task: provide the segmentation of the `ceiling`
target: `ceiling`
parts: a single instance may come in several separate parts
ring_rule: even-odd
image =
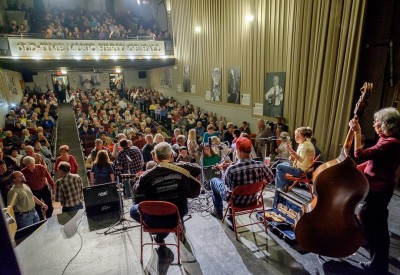
[[[46,60],[29,60],[7,59],[0,59],[0,67],[4,69],[21,72],[23,74],[33,74],[37,72],[49,71],[53,72],[58,71],[62,68],[68,71],[77,71],[81,72],[97,70],[104,71],[114,71],[117,66],[124,70],[130,69],[141,70],[145,70],[175,65],[175,58],[166,58],[164,59],[158,59],[118,60]]]

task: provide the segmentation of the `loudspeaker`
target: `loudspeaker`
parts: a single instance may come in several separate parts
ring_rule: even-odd
[[[105,184],[97,185],[89,187],[84,188],[83,190],[86,212],[88,217],[99,215],[107,213],[119,211],[119,195],[117,189],[116,183],[107,183]]]
[[[28,83],[33,82],[33,75],[31,74],[22,74],[22,75],[24,82]]]
[[[138,71],[138,75],[139,79],[142,79],[147,77],[147,75],[146,71]]]

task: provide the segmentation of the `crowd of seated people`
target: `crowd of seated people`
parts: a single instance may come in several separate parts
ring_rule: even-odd
[[[143,22],[134,23],[134,21],[127,21],[121,14],[114,18],[108,12],[95,12],[64,10],[54,8],[46,14],[46,18],[45,19],[46,25],[42,27],[42,33],[45,38],[70,39],[124,39],[132,37],[147,37],[163,39],[168,38],[168,34],[159,30],[157,24],[148,25]]]
[[[56,133],[55,128],[58,115],[58,103],[53,93],[46,93],[39,97],[25,93],[19,105],[11,108],[5,119],[5,127],[0,130],[0,187],[3,200],[7,204],[7,194],[12,185],[10,179],[10,175],[15,171],[24,171],[26,161],[24,161],[27,157],[31,157],[35,160],[35,164],[43,165],[49,173],[53,173],[54,148],[56,140]]]
[[[96,159],[97,153],[102,150],[109,152],[109,157],[111,161],[115,159],[120,149],[118,142],[125,138],[141,150],[145,165],[154,158],[152,152],[156,144],[166,141],[170,143],[174,152],[175,160],[192,162],[208,166],[212,166],[218,163],[224,158],[235,159],[232,155],[235,140],[241,136],[247,136],[251,134],[248,122],[244,121],[240,128],[230,122],[226,122],[226,119],[211,112],[207,112],[192,104],[187,99],[182,105],[173,98],[166,98],[161,92],[148,88],[137,88],[133,87],[121,93],[112,91],[108,89],[93,89],[89,91],[75,91],[72,95],[78,131],[86,159],[86,167],[89,171]],[[96,182],[93,178],[92,182]]]

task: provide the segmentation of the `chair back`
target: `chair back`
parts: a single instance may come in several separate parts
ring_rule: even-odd
[[[265,186],[265,184],[263,181],[259,181],[261,182],[258,182],[250,184],[240,185],[235,188],[234,189],[232,193],[232,197],[237,196],[247,196],[256,195],[260,193],[264,190]]]
[[[166,216],[177,215],[177,217],[180,217],[178,209],[175,205],[169,202],[163,201],[144,201],[140,203],[139,204],[138,209],[140,214],[144,215],[155,216]]]
[[[313,161],[307,169],[307,170],[303,172],[308,173],[311,169],[315,168],[315,166],[318,160],[321,156],[321,154],[319,154],[319,155],[315,157]]]

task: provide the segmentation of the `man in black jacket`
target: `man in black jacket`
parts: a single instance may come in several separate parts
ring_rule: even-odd
[[[130,210],[130,214],[132,218],[139,222],[140,218],[138,208],[138,204],[143,201],[155,200],[156,201],[166,201],[172,203],[177,206],[182,220],[184,216],[188,213],[188,198],[196,198],[200,193],[201,185],[195,178],[200,175],[201,170],[199,166],[195,164],[184,163],[178,166],[173,163],[173,152],[171,146],[165,142],[161,142],[155,146],[155,153],[158,165],[144,173],[134,187],[135,199],[135,203]],[[143,217],[148,226],[165,228],[172,227],[176,224],[176,219],[167,216],[162,218],[147,217]],[[156,235],[155,241],[158,243],[164,243],[164,239],[167,237],[168,233],[161,233]],[[178,171],[179,169],[183,169],[183,173]]]

